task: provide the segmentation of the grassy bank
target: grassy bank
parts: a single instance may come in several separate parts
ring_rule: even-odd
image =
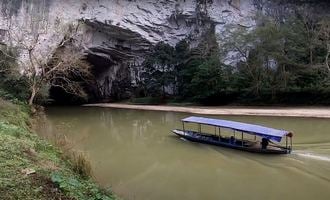
[[[116,199],[110,192],[99,188],[87,175],[84,171],[84,166],[79,166],[83,160],[78,158],[78,161],[69,161],[66,154],[31,132],[29,126],[29,108],[23,104],[19,105],[4,100],[0,98],[0,191],[0,199],[7,199],[5,200],[16,199],[32,200],[39,199],[71,199],[106,200]]]

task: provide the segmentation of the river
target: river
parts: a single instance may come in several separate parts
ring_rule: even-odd
[[[330,119],[271,117],[233,116],[211,116],[213,117],[269,126],[294,131],[294,149],[291,155],[280,155],[273,156],[256,154],[184,141],[171,133],[172,129],[181,127],[180,119],[192,114],[169,112],[126,110],[122,109],[75,107],[49,107],[46,112],[48,122],[38,128],[37,132],[41,135],[47,137],[57,134],[64,134],[77,150],[86,152],[91,163],[95,178],[102,186],[109,187],[119,196],[128,200],[196,200],[205,199],[209,200],[222,199],[291,199],[308,200],[312,199],[325,200],[330,199]]]

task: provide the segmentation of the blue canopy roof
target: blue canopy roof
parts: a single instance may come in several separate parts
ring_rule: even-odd
[[[291,133],[288,131],[275,129],[262,126],[258,125],[251,124],[238,122],[233,121],[216,119],[192,116],[182,119],[183,122],[197,123],[202,124],[215,126],[219,127],[228,128],[233,130],[240,131],[250,134],[256,135],[273,140],[279,142],[281,141],[282,137],[287,135],[291,137]]]

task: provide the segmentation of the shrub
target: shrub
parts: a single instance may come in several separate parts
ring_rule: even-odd
[[[0,86],[1,90],[0,92],[0,96],[8,100],[20,100],[22,101],[28,99],[29,95],[29,87],[28,85],[27,78],[25,77],[20,74],[17,62],[17,54],[18,56],[16,49],[5,46],[1,46],[3,47],[0,47],[0,61],[1,59],[0,68]]]

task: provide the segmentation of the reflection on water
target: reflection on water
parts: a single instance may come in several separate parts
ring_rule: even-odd
[[[194,143],[180,139],[171,133],[171,130],[181,126],[180,119],[189,115],[188,114],[168,112],[142,111],[101,108],[48,108],[47,113],[49,123],[38,130],[42,135],[64,134],[75,143],[75,149],[86,151],[90,158],[95,176],[98,182],[105,186],[111,186],[114,191],[125,199],[151,200],[186,199],[192,200],[197,199],[297,199],[330,199],[330,133],[330,119],[296,118],[254,117],[221,116],[220,118],[258,124],[294,131],[294,151],[291,155],[268,156]]]

